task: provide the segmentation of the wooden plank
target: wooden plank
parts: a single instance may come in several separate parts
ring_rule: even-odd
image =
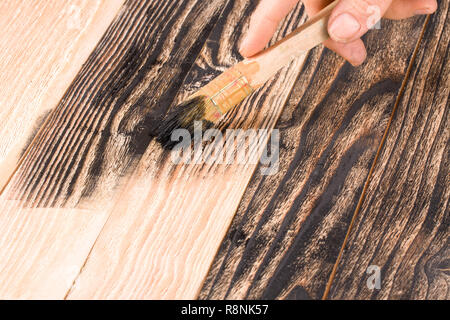
[[[170,153],[164,151],[158,143],[152,141],[134,174],[129,179],[122,197],[115,203],[114,208],[68,298],[178,298],[187,299],[196,297],[214,256],[226,231],[247,184],[256,166],[252,162],[223,164],[172,164]],[[237,47],[245,23],[257,3],[243,0],[229,2],[199,57],[185,81],[182,91],[177,99],[179,101],[214,76],[238,60]],[[302,65],[304,59],[298,59],[288,68],[279,73],[275,79],[256,92],[241,105],[232,111],[220,125],[222,129],[240,128],[247,129],[272,128],[278,117]],[[275,38],[280,38],[304,20],[304,10],[299,5],[280,28]],[[265,146],[267,139],[262,139],[251,146],[250,158],[258,159],[261,153],[260,146]]]
[[[450,73],[449,52],[450,29],[449,2],[440,2],[440,7],[437,13],[433,15],[427,28],[424,40],[420,46],[405,92],[383,150],[373,175],[372,182],[367,191],[366,200],[357,219],[331,288],[330,299],[450,299],[449,207],[450,189],[449,161],[450,149],[450,119],[449,110]],[[370,265],[379,267],[381,273],[380,289],[368,287],[367,282],[374,272],[365,273]]]
[[[1,261],[0,266],[0,298],[5,299],[62,299],[67,293],[85,260],[107,216],[103,211],[68,208],[62,210],[58,208],[24,208],[20,202],[14,201],[2,201],[0,248]]]
[[[168,107],[193,61],[188,60],[196,56],[222,8],[223,0],[218,0],[204,7],[195,0],[176,3],[165,1],[129,1],[104,36],[45,125],[35,138],[20,168],[5,191],[7,197],[26,201],[28,206],[76,206],[80,201],[92,199],[99,208],[109,204],[119,180],[133,168],[133,163],[139,160],[150,141],[149,132]]]
[[[1,191],[18,165],[19,159],[38,128],[52,108],[56,106],[73,79],[119,10],[123,0],[104,0],[84,1],[80,0],[60,1],[44,1],[9,0],[0,2],[0,11],[2,15],[0,26],[2,33],[0,37],[0,67],[2,71],[0,75],[0,188]]]
[[[0,255],[8,258],[0,262],[0,297],[94,298],[196,298],[216,251],[238,206],[238,215],[230,230],[237,224],[243,227],[230,236],[238,249],[229,253],[222,266],[222,248],[199,297],[319,297],[347,226],[403,76],[423,19],[393,24],[390,29],[368,37],[372,53],[379,49],[382,53],[371,57],[369,65],[354,71],[333,55],[316,50],[297,82],[281,121],[282,136],[281,172],[273,177],[260,177],[255,164],[209,165],[172,165],[169,154],[161,149],[150,137],[161,116],[174,99],[179,100],[238,59],[236,45],[242,33],[242,25],[256,5],[245,1],[128,1],[30,147],[22,164],[3,194],[0,209],[5,213],[0,222]],[[272,128],[279,116],[304,60],[300,59],[226,118],[221,128]],[[299,6],[279,30],[278,38],[304,19]],[[246,232],[254,232],[254,224],[264,230],[247,242]],[[262,139],[252,150],[257,159],[266,140]],[[200,56],[196,59],[205,39],[216,24]],[[235,265],[243,255],[245,261],[234,275]],[[256,167],[256,171],[248,192],[242,195]],[[331,101],[343,104],[341,108],[329,108]],[[252,265],[252,254],[255,250],[257,263]],[[189,69],[179,96],[175,97]],[[281,252],[272,260],[272,255],[279,247]],[[129,174],[140,159],[137,171]],[[409,42],[400,36],[407,32]]]
[[[168,107],[224,6],[224,0],[206,1],[189,0],[183,1],[127,1],[114,21],[87,60],[66,93],[30,145],[23,161],[2,195],[0,203],[0,210],[3,214],[0,220],[1,245],[0,256],[9,258],[0,262],[1,297],[18,298],[26,297],[41,298],[45,289],[45,298],[63,298],[67,293],[84,262],[88,253],[109,215],[112,201],[120,190],[120,179],[127,175],[139,159],[150,141],[148,129],[152,129],[152,124]],[[7,284],[20,283],[19,289]],[[56,270],[70,270],[70,272],[53,272]],[[52,267],[41,269],[40,265]]]
[[[353,68],[328,50],[316,49],[310,55],[276,127],[280,129],[280,170],[276,175],[265,177],[255,174],[243,196],[235,217],[213,263],[199,296],[202,299],[320,299],[339,250],[378,146],[384,131],[425,18],[415,18],[400,22],[384,21],[381,30],[372,30],[365,38],[369,53],[367,62],[359,68]]]

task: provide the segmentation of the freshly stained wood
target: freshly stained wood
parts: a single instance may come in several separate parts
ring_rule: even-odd
[[[383,22],[382,30],[372,30],[366,38],[369,54],[367,62],[360,67],[354,68],[330,51],[317,49],[310,54],[276,127],[280,130],[280,170],[276,175],[265,177],[255,174],[243,196],[235,217],[212,266],[199,297],[203,299],[276,299],[320,299],[335,261],[357,202],[407,69],[409,60],[421,32],[424,18],[415,18],[400,22]]]
[[[173,165],[171,155],[163,150],[159,144],[153,141],[149,146],[136,171],[124,189],[126,193],[114,204],[114,209],[93,248],[81,273],[69,295],[68,299],[94,298],[196,298],[211,263],[232,218],[244,190],[256,166],[253,162],[227,164],[209,163]],[[254,4],[244,0],[229,2],[200,55],[186,79],[179,100],[183,98],[227,67],[235,63],[238,58],[237,47],[244,23],[254,8]],[[265,128],[270,131],[277,119],[303,63],[303,59],[297,59],[262,88],[229,114],[220,125],[222,129],[241,128]],[[278,39],[304,21],[303,9],[299,5],[280,28],[276,36]],[[261,138],[255,145],[251,145],[248,159],[259,157],[268,138]]]
[[[169,105],[191,63],[186,60],[200,50],[202,42],[212,27],[214,19],[222,9],[223,1],[214,2],[206,8],[195,1],[174,2],[170,1],[129,1],[99,43],[48,120],[30,145],[24,160],[5,192],[5,196],[26,201],[28,206],[72,206],[91,196],[99,207],[109,203],[119,178],[131,170],[133,162],[141,156],[150,140],[149,131]]]
[[[321,298],[329,278],[333,286],[330,297],[425,297],[440,298],[448,296],[448,154],[448,3],[442,6],[421,40],[425,17],[417,17],[403,22],[384,22],[381,30],[372,31],[365,37],[370,52],[367,64],[355,69],[331,52],[320,48],[295,61],[225,117],[218,126],[224,134],[227,129],[254,129],[258,139],[246,148],[246,161],[226,163],[203,161],[199,163],[175,164],[170,153],[154,140],[155,130],[168,108],[188,96],[239,59],[238,46],[257,1],[237,0],[130,1],[126,2],[57,105],[56,100],[44,103],[50,115],[44,123],[36,123],[37,133],[32,136],[17,167],[15,158],[10,162],[16,170],[0,198],[0,298],[279,298],[292,299]],[[335,279],[329,277],[365,183],[370,181],[370,189]],[[383,265],[383,288],[378,294],[365,288],[367,263]],[[398,97],[403,99],[371,181],[368,174]],[[272,43],[306,20],[303,7],[299,4],[279,28]],[[267,164],[258,164],[258,160],[277,160],[277,152],[263,150],[277,144],[276,128],[280,134],[279,169],[263,176]],[[218,136],[206,149],[211,150],[225,141]],[[418,42],[421,48],[416,61],[412,57]],[[399,89],[406,80],[408,85],[403,98]],[[412,62],[415,68],[408,79],[406,71]],[[415,270],[402,268],[403,261],[415,266]],[[237,138],[245,137],[246,132],[240,131]],[[382,238],[372,230],[384,232]]]
[[[224,1],[169,1],[127,1],[122,9],[76,77],[64,96],[35,137],[26,152],[23,161],[2,195],[0,227],[0,256],[9,258],[0,260],[1,297],[17,298],[26,297],[40,298],[43,291],[27,289],[25,285],[19,289],[7,284],[29,282],[29,288],[46,287],[46,298],[64,298],[77,274],[73,270],[82,266],[88,253],[110,213],[121,177],[127,174],[138,160],[150,142],[149,131],[154,125],[153,121],[168,108],[183,79],[198,53],[223,8]],[[61,232],[70,226],[77,226],[69,232]],[[31,210],[31,208],[49,208],[51,214],[46,210]],[[66,215],[67,210],[76,206],[71,215]],[[56,269],[73,271],[52,273]]]
[[[0,42],[0,190],[2,190],[18,165],[20,157],[52,108],[56,106],[78,71],[118,12],[124,0],[64,1],[44,1],[9,0],[0,2],[0,11],[2,15],[0,22]]]
[[[449,51],[450,29],[449,2],[441,2],[439,11],[431,19],[422,42],[402,100],[395,118],[383,151],[376,167],[364,204],[355,224],[332,286],[329,298],[336,299],[450,299],[449,271],[450,270],[449,223],[450,174],[449,176],[450,134],[449,94],[450,90],[450,58]],[[373,272],[366,273],[368,266],[379,266],[381,273],[380,289],[370,289],[366,284]]]

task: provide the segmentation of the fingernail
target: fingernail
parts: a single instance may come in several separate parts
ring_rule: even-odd
[[[365,60],[367,58],[367,54],[365,50],[354,50],[352,53],[351,59],[349,62],[354,66],[358,66],[362,64]]]
[[[354,16],[348,13],[343,13],[335,18],[331,25],[329,29],[330,35],[333,40],[343,42],[350,40],[357,35],[361,28],[359,23]]]
[[[414,11],[415,15],[423,15],[432,13],[432,9],[428,7],[424,8]]]
[[[246,51],[245,53],[247,46],[248,48],[248,40],[246,36],[241,43],[239,47],[239,52],[243,55],[245,55]]]

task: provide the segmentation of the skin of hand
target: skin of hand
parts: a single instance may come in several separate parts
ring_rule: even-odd
[[[331,38],[324,42],[325,46],[339,54],[354,66],[362,64],[366,58],[367,53],[363,42],[360,38],[382,17],[395,20],[408,18],[415,15],[430,14],[437,10],[437,0],[340,0],[329,18],[328,29]],[[299,0],[261,0],[250,20],[249,28],[240,46],[240,53],[245,57],[250,57],[263,50],[275,32],[280,22],[295,6]],[[328,0],[303,0],[307,14],[313,16],[332,1]]]

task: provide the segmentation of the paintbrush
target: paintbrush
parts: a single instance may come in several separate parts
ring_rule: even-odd
[[[232,108],[241,102],[275,75],[279,70],[288,65],[291,61],[329,38],[327,27],[329,17],[337,2],[335,1],[321,11],[311,19],[284,38],[268,48],[254,56],[241,61],[221,74],[180,104],[172,108],[157,129],[157,139],[165,148],[170,148],[175,144],[171,137],[175,129],[187,129],[191,135],[194,131],[194,123],[202,120],[202,129],[205,130],[212,127]]]

